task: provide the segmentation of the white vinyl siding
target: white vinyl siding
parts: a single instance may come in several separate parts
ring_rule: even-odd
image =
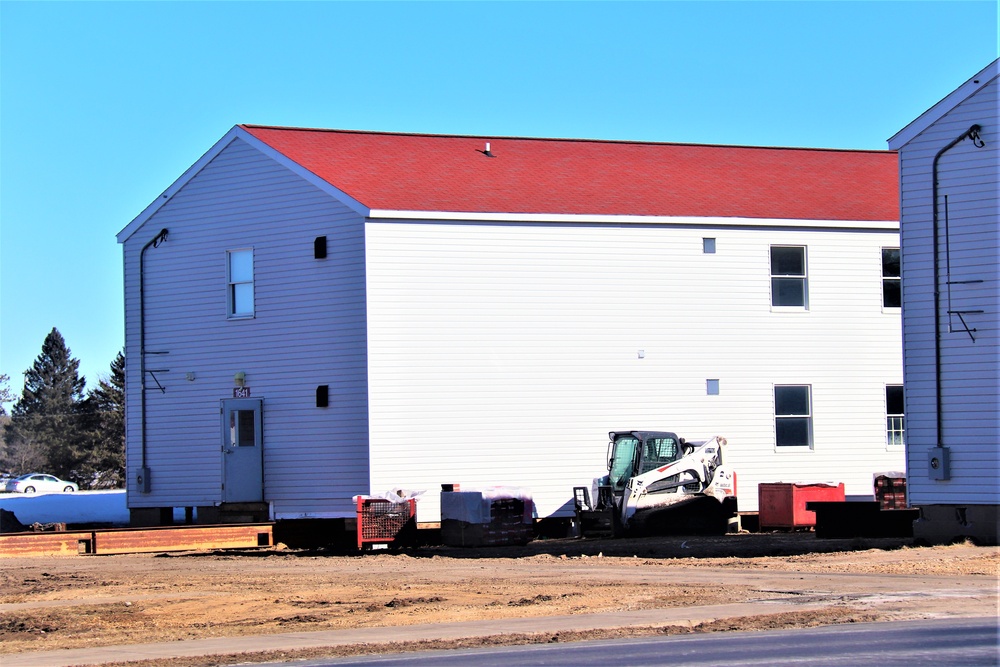
[[[741,510],[756,509],[756,484],[768,481],[844,481],[850,496],[872,497],[872,472],[899,469],[903,454],[885,451],[884,384],[901,382],[900,322],[882,311],[879,264],[870,260],[899,237],[891,232],[711,228],[719,252],[704,254],[705,230],[649,226],[452,224],[368,222],[366,227],[372,486],[375,493],[398,487],[426,490],[418,505],[421,520],[436,520],[439,485],[459,482],[463,489],[502,484],[525,487],[535,495],[540,516],[572,512],[572,489],[606,473],[607,432],[624,428],[669,430],[691,439],[722,434],[730,443],[727,456],[739,476]],[[814,449],[775,452],[773,384],[800,384],[805,377],[812,386],[815,414]],[[777,243],[809,247],[810,312],[772,313],[770,298],[770,246]],[[726,387],[717,397],[706,394],[706,378],[720,378]]]
[[[210,506],[221,499],[221,458],[220,399],[233,398],[234,374],[244,371],[251,398],[263,398],[263,438],[265,499],[272,502],[276,516],[351,514],[351,496],[368,490],[366,364],[363,220],[356,214],[238,139],[211,160],[125,242],[127,349],[129,507]],[[145,254],[147,367],[155,370],[163,392],[147,377],[147,465],[151,470],[152,493],[142,495],[134,486],[134,471],[141,464],[138,287],[138,253],[144,243],[162,228],[169,228],[169,239]],[[253,247],[254,318],[227,319],[227,251]],[[329,238],[329,258],[314,259],[314,239],[321,234]],[[330,385],[329,407],[320,409],[314,405],[318,385]]]
[[[913,504],[1000,504],[1000,371],[998,264],[1000,260],[1000,210],[998,166],[1000,162],[998,79],[993,78],[897,148],[900,152],[902,227],[903,319],[905,358],[906,441],[909,501]],[[933,240],[932,235],[932,166],[935,154],[975,124],[981,125],[982,149],[966,138],[943,155],[939,162],[939,248],[942,415],[942,431],[938,442],[936,424]],[[928,449],[940,444],[950,447],[951,479],[938,482],[930,478],[927,461]]]

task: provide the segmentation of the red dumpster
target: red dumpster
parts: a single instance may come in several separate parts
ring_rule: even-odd
[[[815,527],[816,523],[816,513],[806,509],[806,503],[811,501],[840,502],[845,501],[844,483],[836,485],[824,484],[781,483],[763,483],[758,485],[759,523],[761,529],[790,529]]]

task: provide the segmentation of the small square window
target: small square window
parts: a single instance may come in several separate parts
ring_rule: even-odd
[[[901,264],[899,248],[882,248],[882,279],[883,307],[888,308],[901,308]]]
[[[707,395],[719,395],[720,391],[719,379],[706,379],[706,391]]]
[[[811,389],[809,385],[791,385],[779,386],[774,386],[776,445],[780,447],[793,446],[812,446]]]
[[[716,254],[716,238],[703,238],[703,253],[708,254]]]
[[[771,290],[772,306],[781,307],[806,307],[808,302],[806,262],[806,248],[802,246],[771,246],[770,251],[771,275]]]

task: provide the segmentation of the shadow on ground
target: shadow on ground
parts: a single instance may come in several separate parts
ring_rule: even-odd
[[[548,557],[561,558],[604,557],[628,557],[670,559],[677,558],[726,558],[781,557],[807,554],[872,550],[893,550],[913,545],[911,538],[877,538],[819,539],[811,532],[791,532],[787,533],[744,533],[715,536],[674,536],[613,539],[568,538],[535,540],[525,545],[478,547],[458,547],[439,545],[427,545],[415,548],[360,552],[354,547],[344,544],[334,544],[320,548],[294,549],[279,545],[273,548],[163,554],[162,557],[242,556],[247,557],[304,557],[341,556],[376,557],[383,554],[404,554],[416,558],[446,558],[479,559]]]

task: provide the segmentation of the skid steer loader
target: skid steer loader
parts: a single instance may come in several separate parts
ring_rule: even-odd
[[[626,534],[720,534],[726,532],[737,512],[736,474],[724,465],[723,452],[727,440],[718,436],[705,440],[684,440],[672,432],[652,431],[614,431],[609,433],[608,474],[595,480],[591,489],[576,486],[574,493],[578,521],[583,535],[603,533],[617,537]]]

